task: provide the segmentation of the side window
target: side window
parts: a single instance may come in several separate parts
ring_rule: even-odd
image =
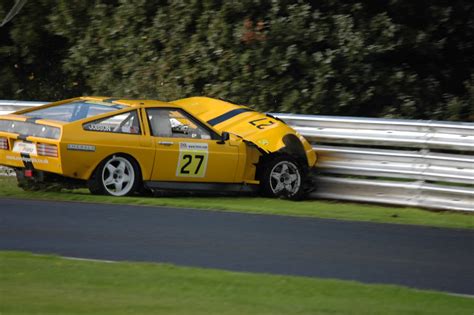
[[[154,109],[148,109],[147,113],[153,136],[182,138],[205,139],[211,139],[211,133],[205,127],[198,125],[198,123],[190,118],[181,111],[177,109],[156,108]]]
[[[83,125],[83,129],[89,131],[107,132],[114,133],[140,134],[140,126],[137,113],[136,111],[132,111],[94,121],[87,123]]]

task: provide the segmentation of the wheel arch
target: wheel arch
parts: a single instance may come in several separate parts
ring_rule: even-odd
[[[289,155],[296,159],[302,166],[308,165],[308,161],[303,143],[300,140],[295,134],[286,134],[282,139],[285,146],[276,153],[283,155]]]

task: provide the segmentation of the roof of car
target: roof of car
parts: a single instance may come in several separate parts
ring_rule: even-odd
[[[72,100],[84,100],[98,102],[117,104],[134,107],[149,106],[171,106],[171,104],[166,102],[155,100],[132,99],[126,98],[119,98],[99,96],[83,96]]]
[[[230,111],[238,109],[251,110],[246,107],[241,105],[237,105],[223,100],[206,97],[190,97],[167,102],[156,100],[133,99],[123,98],[117,98],[98,96],[89,96],[85,97],[82,97],[68,101],[83,100],[104,103],[104,105],[110,105],[115,104],[133,107],[179,107],[184,109],[188,112],[206,121],[227,113]]]

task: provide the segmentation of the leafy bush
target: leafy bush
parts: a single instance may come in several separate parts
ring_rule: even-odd
[[[16,18],[0,30],[2,45],[0,49],[0,97],[19,99],[57,99],[83,94],[111,95],[120,97],[151,98],[170,100],[193,95],[205,95],[227,99],[239,104],[249,104],[261,110],[316,114],[456,120],[474,120],[474,78],[473,74],[474,26],[470,19],[474,4],[466,0],[449,3],[440,0],[415,2],[406,0],[345,2],[326,0],[311,4],[305,1],[276,0],[272,1],[220,1],[216,0],[162,1],[138,0],[133,2],[105,0],[65,1],[42,0],[28,3]],[[0,14],[4,16],[12,2],[0,4]]]

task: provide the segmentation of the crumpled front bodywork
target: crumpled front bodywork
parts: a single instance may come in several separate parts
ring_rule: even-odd
[[[233,104],[220,100],[203,97],[193,97],[170,102],[180,106],[192,114],[200,118],[213,128],[221,132],[227,132],[234,134],[255,145],[265,153],[286,152],[291,154],[304,155],[309,167],[313,167],[316,162],[316,155],[308,141],[297,132],[282,121],[269,115],[254,111],[247,107]]]

